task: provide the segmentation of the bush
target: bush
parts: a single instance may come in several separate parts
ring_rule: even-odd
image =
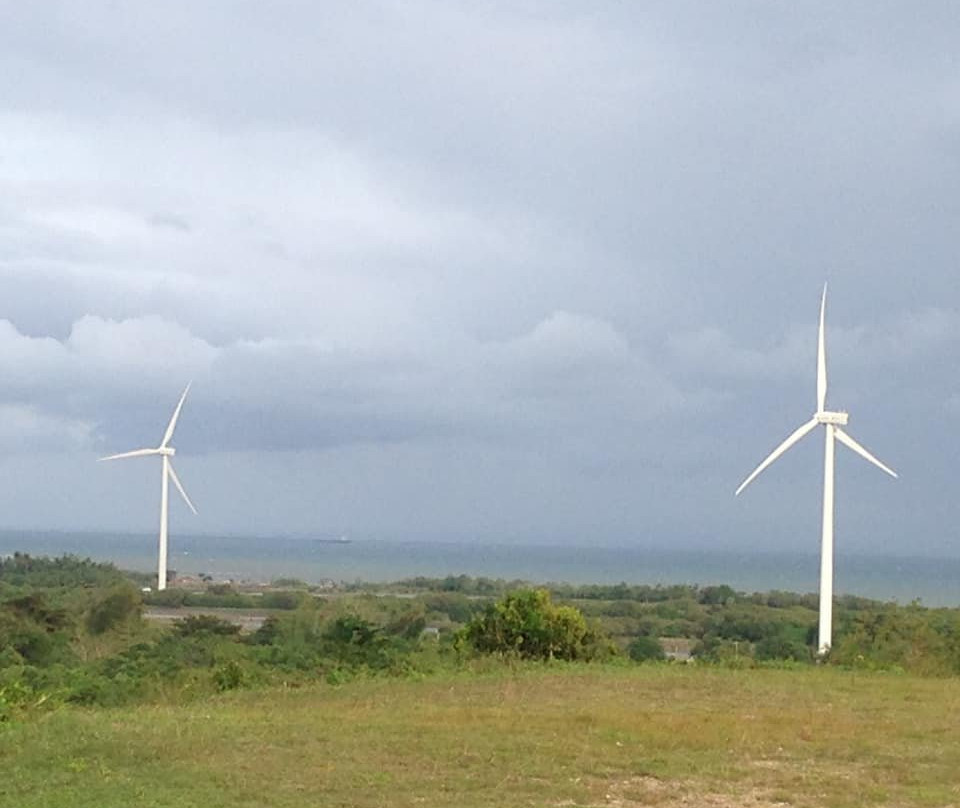
[[[71,637],[69,619],[63,609],[51,608],[42,594],[30,594],[10,600],[0,605],[0,658],[8,663],[21,661],[41,666],[69,660],[73,656],[69,645]]]
[[[595,644],[582,613],[573,607],[554,605],[547,590],[523,590],[508,595],[497,603],[488,605],[484,611],[472,619],[458,634],[457,645],[470,647],[482,653],[514,654],[526,659],[563,659],[568,660],[590,658]]]
[[[65,555],[59,558],[33,557],[28,554],[16,552],[11,556],[0,558],[0,583],[19,586],[54,588],[77,587],[111,586],[127,580],[127,576],[108,563],[93,562],[89,558],[83,559],[70,555]]]
[[[799,662],[812,660],[813,656],[812,649],[800,642],[783,635],[777,635],[764,638],[755,645],[754,654],[756,659],[765,661],[770,660],[791,660]]]
[[[627,649],[629,657],[633,660],[638,662],[651,661],[660,661],[666,658],[664,650],[661,644],[657,638],[650,636],[639,636],[631,642]]]
[[[483,608],[484,604],[459,593],[445,593],[428,594],[422,598],[422,602],[428,611],[446,615],[450,621],[462,624],[468,622],[475,613]]]
[[[305,599],[311,597],[304,592],[279,590],[265,592],[260,599],[261,608],[283,610],[294,610],[298,608]]]
[[[145,594],[143,600],[145,604],[152,606],[179,608],[185,605],[189,594],[186,590],[174,588],[168,588],[164,590],[153,591]]]
[[[890,605],[878,610],[867,610],[842,618],[829,659],[830,663],[881,669],[903,669],[929,675],[950,675],[960,672],[960,614],[953,610],[927,610],[915,604],[903,607]]]
[[[87,628],[93,634],[101,634],[135,617],[140,618],[141,602],[140,594],[132,586],[124,585],[115,588],[104,597],[95,603],[87,615]]]
[[[426,620],[423,610],[411,609],[398,615],[385,626],[383,630],[388,635],[406,640],[418,640],[426,626]]]
[[[215,669],[212,676],[214,684],[217,690],[222,692],[239,688],[244,682],[244,672],[240,665],[234,660],[230,660]]]
[[[326,627],[322,634],[324,656],[335,661],[339,666],[354,667],[365,666],[374,669],[382,669],[389,666],[391,659],[388,647],[389,643],[382,630],[372,623],[356,615],[349,614],[337,618]]]
[[[718,586],[708,586],[701,589],[698,596],[698,600],[701,604],[708,605],[731,605],[737,600],[737,592],[727,585],[720,585]]]
[[[231,622],[212,615],[192,615],[174,622],[174,629],[178,636],[186,637],[201,635],[235,636],[240,633],[241,627]]]
[[[309,584],[301,579],[289,577],[275,578],[271,583],[271,586],[284,589],[300,589],[304,590],[309,589]]]

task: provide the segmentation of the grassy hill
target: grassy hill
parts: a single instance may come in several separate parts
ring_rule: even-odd
[[[340,687],[326,684],[232,692],[179,706],[144,705],[110,709],[60,708],[35,720],[0,728],[0,805],[4,808],[107,808],[136,806],[230,808],[325,806],[458,806],[776,806],[960,806],[960,680],[819,668],[731,670],[704,666],[492,666],[419,679],[360,679]]]

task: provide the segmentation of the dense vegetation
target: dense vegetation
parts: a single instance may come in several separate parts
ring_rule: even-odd
[[[548,660],[591,660],[612,652],[612,647],[604,643],[596,631],[591,631],[582,613],[574,607],[554,605],[547,590],[527,589],[508,594],[497,602],[488,604],[484,610],[473,617],[457,635],[458,647],[471,649],[480,653],[510,655],[523,659]]]
[[[730,666],[813,664],[817,605],[815,596],[778,592],[745,594],[724,586],[551,586],[536,590],[526,584],[463,576],[402,581],[391,585],[318,592],[293,579],[267,591],[241,592],[228,585],[207,583],[198,591],[142,592],[143,576],[130,576],[109,565],[71,557],[48,559],[19,554],[0,560],[0,721],[59,704],[114,705],[142,701],[177,701],[219,691],[271,684],[299,685],[314,680],[339,683],[361,675],[409,676],[459,668],[475,656],[495,655],[498,659],[645,662],[692,654],[698,662]],[[951,676],[960,673],[960,610],[880,603],[858,598],[838,598],[835,608],[837,630],[830,665]],[[144,618],[145,610],[164,607],[180,618],[167,625]],[[256,612],[256,630],[242,631],[235,617],[239,610]]]

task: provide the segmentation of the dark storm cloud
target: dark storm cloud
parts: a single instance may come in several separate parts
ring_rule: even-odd
[[[785,500],[815,499],[816,451],[800,450],[742,503],[728,497],[736,482],[812,408],[816,313],[822,281],[830,284],[831,400],[851,408],[858,438],[904,472],[897,512],[875,515],[878,481],[852,463],[842,470],[850,532],[894,546],[915,513],[928,547],[944,547],[936,528],[944,512],[911,473],[946,474],[960,411],[954,366],[960,332],[956,226],[960,177],[959,13],[953,4],[722,4],[360,3],[347,6],[205,2],[147,7],[106,3],[6,4],[0,18],[0,126],[0,406],[6,407],[7,468],[32,447],[50,453],[50,480],[72,473],[74,453],[121,449],[156,440],[185,381],[196,380],[177,438],[207,471],[205,528],[311,523],[317,486],[329,519],[399,533],[469,532],[468,523],[511,538],[538,533],[625,540],[649,531],[751,544],[780,522]],[[94,479],[57,519],[100,526],[114,519]],[[282,508],[227,493],[256,480],[269,487]],[[11,470],[10,519],[30,522]],[[374,518],[363,497],[385,504]]]

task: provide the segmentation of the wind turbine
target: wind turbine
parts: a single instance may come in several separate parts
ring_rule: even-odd
[[[141,449],[100,458],[101,461],[117,460],[134,457],[160,455],[162,460],[161,505],[158,559],[158,590],[165,590],[167,581],[168,514],[168,480],[172,481],[190,509],[196,514],[197,510],[186,493],[173,467],[171,459],[176,451],[169,443],[172,437],[186,397],[190,387],[189,383],[182,394],[169,423],[159,446],[155,448]]]
[[[828,652],[832,644],[833,566],[834,534],[834,469],[835,439],[894,478],[898,475],[875,457],[841,428],[848,424],[848,412],[825,410],[827,386],[825,339],[825,308],[827,287],[825,283],[822,296],[820,311],[817,363],[817,409],[810,421],[799,427],[789,436],[748,476],[735,492],[737,496],[763,471],[789,449],[819,425],[825,426],[825,455],[820,582],[818,655],[823,656]]]

